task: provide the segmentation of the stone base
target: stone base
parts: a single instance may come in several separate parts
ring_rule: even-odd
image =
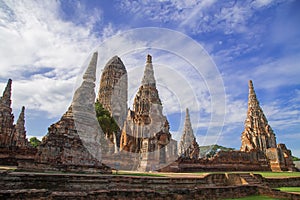
[[[264,155],[259,152],[254,151],[250,152],[232,151],[226,152],[220,151],[216,156],[210,159],[198,159],[198,160],[186,158],[180,158],[176,161],[166,167],[158,170],[164,172],[190,172],[211,171],[267,171],[271,171],[271,169],[267,159]]]
[[[23,171],[42,172],[53,172],[57,171],[64,172],[86,173],[93,173],[110,174],[112,173],[111,168],[105,165],[96,166],[82,165],[56,165],[44,163],[40,163],[30,162],[22,160],[18,162],[18,170]]]
[[[298,199],[299,195],[292,196],[286,193],[275,191],[264,185],[265,179],[251,175],[256,182],[244,182],[245,175],[251,176],[249,173],[239,174],[210,174],[203,177],[147,177],[107,175],[60,173],[47,173],[10,172],[2,171],[0,174],[0,199],[69,199],[162,199],[213,199],[238,198],[253,195],[264,194],[268,196],[272,196],[277,195],[277,198],[286,197],[294,197],[292,199]],[[287,183],[290,181],[284,181]]]
[[[25,161],[32,162],[34,159],[37,149],[33,148],[26,148],[12,147],[6,148],[8,147],[0,147],[0,165],[13,166],[18,166],[18,162],[21,161]]]

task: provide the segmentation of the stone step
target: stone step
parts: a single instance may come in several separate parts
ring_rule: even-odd
[[[240,177],[244,179],[249,185],[257,185],[262,184],[262,183],[250,174],[240,174]]]

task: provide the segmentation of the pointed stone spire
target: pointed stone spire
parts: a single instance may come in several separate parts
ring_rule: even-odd
[[[187,107],[186,110],[186,114],[184,126],[184,133],[185,133],[189,134],[186,136],[190,137],[194,137],[193,131],[190,119],[189,109]]]
[[[94,52],[89,64],[83,77],[83,81],[81,85],[75,92],[73,98],[72,105],[71,103],[72,108],[73,116],[77,132],[84,145],[87,149],[96,159],[101,160],[101,149],[100,140],[103,134],[103,133],[96,117],[95,104],[95,94],[94,87],[95,89],[96,72],[97,66],[98,52]]]
[[[0,96],[0,146],[7,146],[11,145],[11,139],[13,135],[13,131],[14,127],[13,123],[14,121],[14,117],[12,113],[11,102],[11,89],[12,81],[13,80],[9,79],[5,89],[1,98]]]
[[[84,81],[89,82],[93,82],[93,84],[96,80],[96,70],[97,66],[98,52],[94,52],[88,67],[84,75],[83,76]]]
[[[250,79],[249,84],[248,106],[247,117],[245,121],[245,128],[243,133],[242,134],[242,143],[241,150],[244,151],[249,151],[253,149],[264,151],[268,148],[272,147],[276,147],[276,139],[272,129],[268,123],[268,122],[263,112],[263,111],[259,105],[259,102],[256,96],[252,81]]]
[[[22,129],[24,133],[25,129],[25,107],[23,106],[21,110],[21,112],[17,121],[16,126],[16,127],[20,127],[20,131]]]
[[[16,124],[15,127],[14,138],[13,140],[16,146],[23,147],[27,146],[28,141],[27,141],[26,137],[25,122],[25,107],[23,106],[20,114]]]
[[[54,169],[61,170],[61,169],[68,170],[72,169],[72,171],[77,169],[81,171],[90,170],[92,168],[96,171],[103,172],[109,170],[101,162],[101,148],[100,144],[101,136],[101,129],[96,118],[95,103],[95,83],[98,54],[96,51],[92,56],[92,57],[86,70],[83,76],[83,80],[80,86],[75,91],[71,105],[68,110],[57,123],[51,125],[48,129],[48,133],[43,139],[42,143],[39,147],[38,152],[35,158],[35,162],[44,164],[40,167],[48,169],[49,166]]]
[[[257,99],[256,94],[254,89],[252,80],[249,80],[248,87],[249,85],[249,89],[248,104],[248,108],[249,106],[256,109],[260,108],[259,107],[259,103]]]
[[[152,61],[152,57],[149,55],[147,55],[147,62],[145,67],[144,74],[142,81],[142,83],[135,97],[133,105],[133,109],[137,114],[147,116],[145,115],[149,115],[150,109],[154,104],[157,105],[161,106],[161,101],[159,97],[157,88],[156,87],[156,81],[155,81],[153,68]],[[162,106],[159,111],[162,112]],[[144,118],[147,119],[148,117]]]
[[[145,68],[143,77],[142,81],[142,85],[145,86],[149,85],[155,87],[156,87],[156,82],[154,76],[154,72],[152,63],[152,59],[151,55],[147,55],[147,60]]]
[[[179,146],[179,155],[183,157],[194,158],[198,158],[199,156],[199,146],[196,141],[196,139],[194,135],[190,119],[190,116],[188,108],[186,108],[186,115],[185,119],[183,135],[182,134],[181,140]]]
[[[6,87],[3,93],[3,96],[1,98],[1,104],[6,107],[10,108],[11,106],[11,89],[12,81],[10,78],[7,83]]]

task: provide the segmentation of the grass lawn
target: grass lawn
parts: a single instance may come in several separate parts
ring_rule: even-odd
[[[0,170],[12,170],[13,171],[17,169],[17,167],[15,166],[0,166]]]
[[[296,192],[300,193],[300,187],[282,187],[278,188],[275,188],[285,192]]]
[[[248,173],[259,174],[266,178],[270,178],[272,177],[276,178],[285,177],[300,177],[300,172],[258,172],[254,171],[256,172],[192,172],[195,174],[201,175],[210,174],[227,173]]]
[[[121,170],[116,173],[116,171],[113,171],[113,174],[123,175],[138,176],[145,176],[164,177],[180,176],[181,177],[187,176],[185,177],[194,176],[203,176],[209,174],[214,174],[233,173],[250,173],[259,174],[263,176],[264,177],[269,178],[273,177],[274,178],[278,178],[283,177],[281,178],[288,177],[300,177],[300,172],[202,172],[182,173],[169,173],[145,172],[124,171],[123,171]]]
[[[135,176],[145,176],[164,177],[164,175],[160,174],[153,173],[141,172],[135,172],[121,171],[115,172],[117,171],[113,171],[112,174],[115,175],[120,175]]]
[[[250,196],[241,198],[229,199],[225,199],[228,200],[284,200],[282,199],[275,198],[264,196],[254,195],[256,196]]]
[[[268,178],[275,177],[273,178],[288,177],[300,177],[300,172],[252,172],[255,174],[260,174],[264,177]]]

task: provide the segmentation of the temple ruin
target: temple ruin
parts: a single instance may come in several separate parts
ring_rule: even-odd
[[[285,144],[280,144],[276,145],[276,137],[265,116],[260,106],[255,93],[252,81],[250,79],[249,84],[248,106],[247,115],[245,122],[245,128],[242,134],[241,141],[242,143],[240,151],[227,151],[229,152],[222,151],[218,152],[214,157],[208,159],[206,158],[193,158],[185,153],[177,160],[175,162],[164,168],[160,171],[188,172],[193,171],[297,171],[293,163],[292,158],[291,151],[286,148]],[[182,138],[180,145],[184,144],[183,140]],[[191,129],[190,124],[187,129]],[[189,124],[189,122],[185,122],[185,124]]]
[[[138,170],[147,171],[161,168],[158,167],[176,159],[177,155],[177,142],[173,140],[169,131],[169,122],[162,112],[163,107],[157,91],[152,62],[152,57],[148,55],[143,77],[140,87],[134,99],[133,110],[128,109],[128,114],[123,128],[120,143],[120,150],[125,151],[132,152],[141,154],[141,159],[139,163]]]
[[[285,144],[276,144],[276,139],[275,135],[264,114],[260,106],[256,96],[252,81],[250,79],[249,84],[249,88],[248,105],[247,116],[245,122],[245,128],[242,134],[241,139],[242,143],[240,151],[249,152],[254,150],[263,152],[269,160],[272,171],[293,171],[295,167],[294,166],[292,159],[291,151],[286,148]]]
[[[95,106],[95,85],[98,54],[96,51],[92,56],[83,77],[82,83],[73,96],[73,100],[67,111],[58,122],[49,126],[47,134],[38,148],[33,148],[26,139],[25,120],[25,108],[23,107],[15,125],[11,105],[11,82],[10,78],[0,100],[0,164],[9,165],[16,165],[21,169],[43,171],[48,170],[98,172],[103,173],[110,173],[112,166],[116,169],[147,171],[159,170],[169,172],[212,171],[296,171],[293,162],[291,152],[284,144],[277,144],[275,134],[269,124],[260,106],[256,96],[252,81],[249,81],[248,109],[241,141],[242,145],[240,150],[225,152],[221,151],[211,158],[199,158],[199,146],[193,131],[188,108],[186,114],[182,136],[178,146],[176,140],[172,139],[169,122],[163,114],[163,107],[157,90],[152,61],[152,57],[148,54],[141,84],[135,96],[132,109],[127,109],[127,92],[128,82],[126,69],[121,59],[115,55],[106,65],[101,75],[100,86],[97,100],[108,111],[118,124],[119,130],[110,138],[102,131],[96,117]]]
[[[25,122],[25,107],[23,106],[20,114],[16,124],[14,124],[14,116],[12,112],[11,103],[12,103],[11,98],[12,81],[10,78],[3,93],[2,97],[0,97],[0,164],[7,165],[17,165],[17,160],[23,160],[32,159],[36,153],[36,149],[31,146],[26,137]]]
[[[43,139],[41,144],[39,145],[38,150],[33,162],[19,162],[19,167],[26,170],[45,171],[76,171],[108,173],[110,172],[110,168],[102,164],[101,160],[100,143],[100,137],[95,136],[95,131],[100,130],[98,122],[97,123],[94,102],[95,97],[94,86],[95,76],[98,54],[96,51],[92,57],[85,73],[83,76],[83,81],[80,87],[76,90],[71,104],[66,112],[57,123],[51,125],[48,129],[48,133]],[[88,137],[88,143],[86,140]]]

